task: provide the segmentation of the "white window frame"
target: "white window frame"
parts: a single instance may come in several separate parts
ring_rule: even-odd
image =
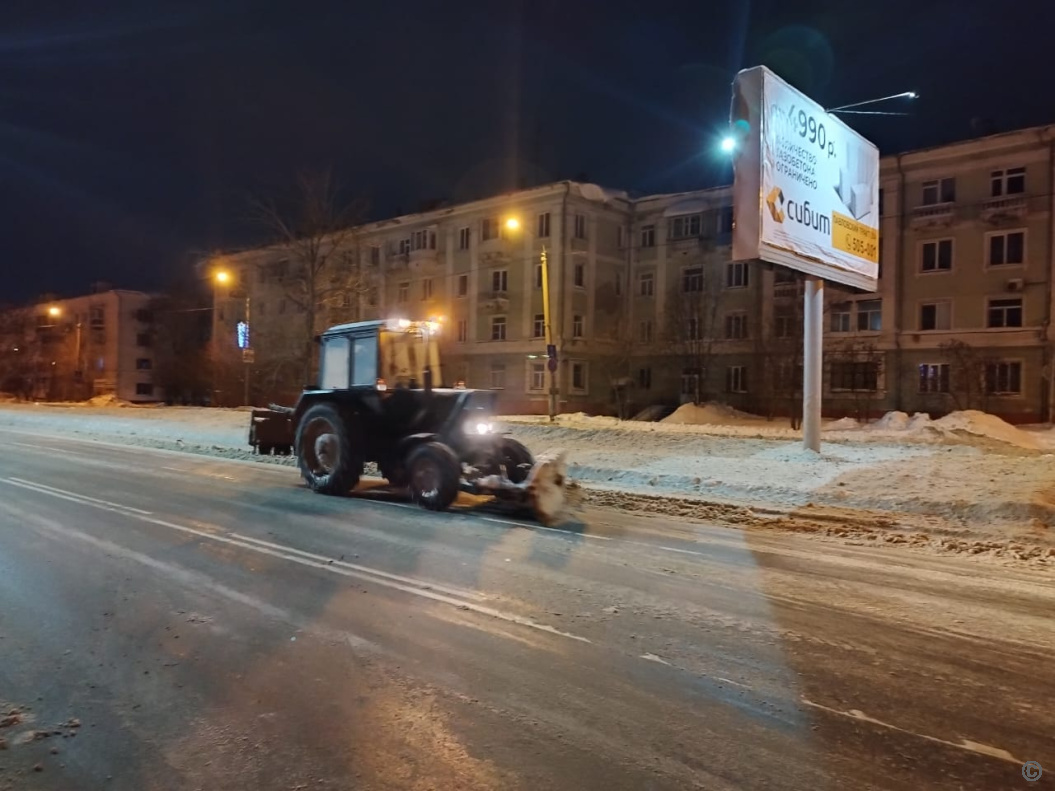
[[[986,363],[984,377],[983,388],[985,395],[997,397],[1021,397],[1026,391],[1025,380],[1026,367],[1021,359],[1001,359]],[[989,370],[990,366],[1005,366],[1009,367],[1007,379],[1010,382],[1010,366],[1018,366],[1018,381],[1019,389],[1016,391],[995,389],[991,391],[988,389],[989,377]]]
[[[428,301],[434,298],[434,283],[433,278],[426,278],[422,280],[422,301]]]
[[[508,293],[508,269],[496,269],[491,272],[492,293],[497,294],[504,294]]]
[[[726,263],[726,278],[725,287],[729,289],[746,288],[749,286],[749,269],[748,262],[742,261]]]
[[[469,275],[464,273],[457,275],[456,292],[456,298],[467,298],[469,291]]]
[[[703,213],[695,213],[675,216],[668,219],[668,239],[673,241],[700,238],[703,234]]]
[[[543,269],[541,264],[534,264],[534,279],[533,283],[536,290],[541,290],[543,285]]]
[[[506,341],[508,338],[508,318],[504,315],[491,316],[490,329],[490,340],[497,342]],[[496,338],[496,334],[501,336]]]
[[[651,344],[653,341],[653,321],[650,319],[647,319],[640,321],[638,337],[640,343]]]
[[[951,367],[949,363],[920,363],[917,367],[918,376],[917,387],[917,393],[927,395],[949,393],[951,389]],[[941,389],[941,385],[944,381],[945,389]]]
[[[727,313],[724,318],[724,338],[727,340],[743,340],[748,339],[749,335],[748,328],[748,314],[742,311]]]
[[[952,317],[953,305],[953,300],[949,299],[931,299],[918,302],[917,309],[917,332],[935,332],[948,331],[952,329],[953,321]],[[948,327],[942,327],[936,326],[928,329],[923,327],[923,317],[922,313],[924,308],[930,306],[935,306],[935,323],[937,326],[940,312],[940,306],[947,305],[947,313]]]
[[[551,212],[542,212],[537,215],[537,221],[536,225],[537,231],[537,236],[540,238],[548,238],[551,234]]]
[[[651,271],[646,272],[640,272],[638,275],[638,295],[647,298],[654,298],[655,290],[655,273]]]
[[[984,245],[985,264],[987,269],[1004,270],[1017,267],[1025,267],[1028,260],[1028,228],[1014,228],[985,233]],[[1013,234],[1022,234],[1022,258],[1021,262],[1010,263],[1006,262],[1008,247],[1008,237]],[[998,264],[992,263],[991,247],[993,238],[1003,238],[1003,252],[1006,263]]]
[[[681,293],[702,293],[704,290],[704,265],[691,265],[683,268],[681,272]],[[696,279],[698,276],[698,288],[688,288],[690,281],[690,276],[692,279],[692,284],[697,285]],[[694,274],[698,271],[698,275]]]
[[[471,228],[468,226],[464,226],[459,229],[459,250],[465,251],[471,249]]]
[[[644,249],[651,248],[655,248],[656,244],[655,241],[656,229],[654,224],[648,224],[642,226],[640,230],[640,247]]]
[[[882,298],[875,298],[877,299],[860,300],[855,303],[854,307],[856,332],[863,333],[877,333],[882,331]],[[873,314],[878,314],[879,318],[879,327],[874,329],[869,326],[864,328],[861,327],[861,317]],[[863,310],[862,305],[878,303],[878,309],[867,310]]]
[[[1026,327],[1025,316],[1025,309],[1024,300],[1020,297],[1010,297],[1002,296],[1000,297],[988,297],[985,304],[985,328],[990,330],[997,329],[1019,330]],[[990,311],[994,309],[993,302],[1012,302],[1017,300],[1020,319],[1019,325],[1010,325],[1006,324],[1007,311],[1014,310],[1014,306],[1010,305],[1003,305],[995,309],[1002,310],[1005,318],[1005,324],[998,326],[990,325]]]
[[[506,379],[508,370],[505,363],[491,363],[489,371],[489,379],[490,389],[495,390],[503,390],[507,388],[507,383]]]
[[[1026,183],[1027,169],[1023,166],[999,169],[991,171],[990,180],[991,189],[989,194],[992,199],[1022,195],[1026,194]],[[1015,192],[1009,192],[1009,185],[1013,178],[1017,180],[1021,176],[1022,189]]]
[[[547,390],[546,383],[547,368],[545,363],[529,360],[527,368],[527,392],[536,393],[544,392]]]
[[[581,314],[574,314],[572,324],[572,338],[576,339],[580,339],[584,337],[585,317]]]
[[[400,281],[397,285],[397,302],[402,304],[410,301],[410,281]]]
[[[922,182],[921,187],[921,206],[938,206],[956,203],[956,177],[944,177],[937,179],[933,179]],[[952,182],[952,193],[951,200],[941,200],[945,192],[944,186],[946,182]],[[929,189],[933,189],[935,200],[928,201],[927,197],[927,193]]]
[[[587,231],[586,214],[576,213],[574,216],[574,234],[576,239],[584,240],[587,239]]]
[[[726,366],[726,391],[730,393],[744,394],[748,392],[747,371],[747,366],[743,365]]]
[[[829,332],[838,334],[851,332],[853,325],[853,306],[849,303],[840,303],[837,305],[832,305],[829,315]],[[841,317],[839,321],[840,326],[836,329],[836,316],[845,317],[845,322]],[[846,306],[845,310],[841,309],[844,304]],[[845,323],[845,327],[841,326]]]
[[[457,323],[457,343],[467,343],[469,339],[468,326],[468,319],[459,319]]]
[[[952,272],[955,268],[955,252],[956,246],[955,239],[950,237],[924,240],[918,243],[918,264],[916,269],[917,274],[926,275],[946,273]],[[929,245],[934,245],[935,249],[935,268],[931,269],[924,269],[924,248]],[[941,258],[940,254],[941,244],[948,241],[950,251],[949,264],[949,268],[946,269],[939,266]]]
[[[533,326],[532,337],[537,339],[545,337],[545,322],[544,313],[542,314],[533,314]]]
[[[586,289],[586,268],[584,263],[575,263],[573,266],[573,284],[575,288],[582,289]]]

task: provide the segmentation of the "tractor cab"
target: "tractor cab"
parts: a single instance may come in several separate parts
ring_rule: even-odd
[[[321,350],[318,390],[339,390],[365,388],[383,391],[390,389],[430,389],[443,381],[438,346],[434,339],[440,330],[440,324],[435,321],[394,320],[390,321],[365,321],[334,326],[318,336]]]

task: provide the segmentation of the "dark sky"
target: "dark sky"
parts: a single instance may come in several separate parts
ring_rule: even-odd
[[[247,196],[284,189],[299,170],[332,167],[349,193],[369,198],[375,218],[418,208],[425,199],[471,199],[522,180],[532,183],[579,176],[638,193],[697,188],[729,180],[724,163],[714,152],[728,113],[730,82],[738,69],[763,62],[827,107],[912,89],[921,92],[909,118],[847,119],[888,153],[969,137],[981,118],[1003,129],[1055,121],[1052,57],[1055,4],[1051,2],[735,0],[717,1],[528,0],[367,2],[363,0],[209,0],[85,2],[81,0],[3,0],[0,17],[0,301],[31,299],[44,292],[83,293],[95,279],[132,289],[163,287],[196,251],[248,244],[256,232],[245,223]]]

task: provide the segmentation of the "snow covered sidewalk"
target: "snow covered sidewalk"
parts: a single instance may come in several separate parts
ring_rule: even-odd
[[[536,452],[559,446],[569,451],[570,475],[585,488],[591,501],[615,507],[701,517],[712,515],[714,504],[756,513],[780,511],[800,515],[829,510],[839,514],[866,513],[887,532],[923,532],[953,541],[990,542],[1047,550],[1055,545],[1055,455],[1050,432],[1023,431],[982,413],[956,413],[938,421],[894,413],[866,427],[844,419],[828,426],[821,455],[804,451],[786,423],[772,423],[750,415],[722,413],[722,408],[691,408],[711,411],[703,415],[685,414],[662,423],[621,422],[578,415],[563,416],[556,425],[535,416],[501,418],[502,426]],[[247,444],[248,413],[244,410],[161,407],[107,407],[0,404],[0,427],[283,464],[293,464],[293,459],[254,457]]]

